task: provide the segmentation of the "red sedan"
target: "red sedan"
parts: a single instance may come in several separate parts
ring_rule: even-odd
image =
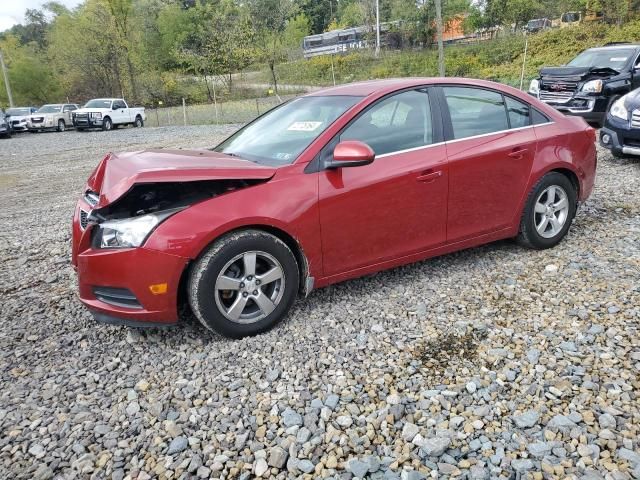
[[[186,301],[204,326],[232,338],[264,332],[284,317],[298,294],[308,294],[311,289],[504,238],[516,238],[527,247],[541,249],[557,245],[567,233],[578,205],[590,196],[596,171],[595,134],[582,119],[565,116],[521,91],[493,82],[453,79],[401,79],[365,82],[331,88],[292,100],[264,114],[213,149],[200,151],[155,150],[108,155],[94,171],[76,208],[73,224],[73,261],[79,276],[80,297],[99,322],[133,325],[165,325],[177,323],[179,306]]]

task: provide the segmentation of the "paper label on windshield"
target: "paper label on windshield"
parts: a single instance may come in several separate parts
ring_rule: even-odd
[[[628,57],[614,57],[609,59],[611,60],[609,61],[614,62],[622,62],[626,61]]]
[[[323,122],[311,121],[298,121],[300,122],[295,122],[288,127],[288,131],[299,131],[310,132],[315,130],[321,126]]]

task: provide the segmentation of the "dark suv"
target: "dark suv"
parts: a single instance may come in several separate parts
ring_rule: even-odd
[[[597,48],[592,48],[582,52],[565,66],[559,67],[547,67],[540,69],[540,77],[531,81],[529,92],[544,102],[567,114],[580,116],[589,122],[603,124],[609,107],[621,96],[640,86],[640,44],[616,43]]]
[[[9,116],[5,114],[4,110],[0,109],[0,138],[11,138],[12,128],[10,118]]]

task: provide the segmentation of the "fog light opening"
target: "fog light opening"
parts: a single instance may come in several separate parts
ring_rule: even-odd
[[[608,134],[603,134],[602,137],[602,142],[605,144],[610,144],[611,140],[611,136]]]
[[[149,290],[150,290],[152,294],[157,295],[166,294],[168,289],[168,284],[166,283],[161,283],[159,284],[154,284],[149,286]]]

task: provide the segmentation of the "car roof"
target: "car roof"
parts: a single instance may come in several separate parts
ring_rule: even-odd
[[[456,77],[413,77],[409,78],[397,78],[377,80],[369,80],[331,87],[310,93],[304,96],[360,96],[365,97],[371,95],[389,93],[401,89],[440,84],[448,84],[484,87],[502,90],[512,88],[502,84],[484,80]]]
[[[618,43],[620,44],[611,45],[607,45],[599,47],[594,47],[587,50],[599,50],[597,51],[604,50],[612,50],[624,48],[640,48],[640,44],[626,43]]]

